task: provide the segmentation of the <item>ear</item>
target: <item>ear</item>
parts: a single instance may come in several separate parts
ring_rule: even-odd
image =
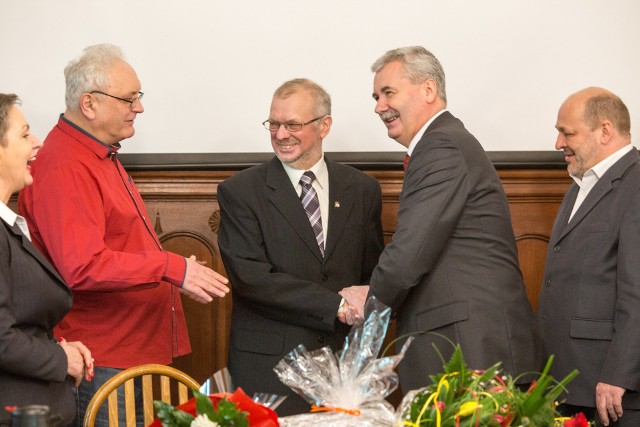
[[[614,128],[611,122],[607,120],[602,120],[599,125],[599,129],[601,133],[601,141],[603,145],[607,145],[613,140],[614,132]]]
[[[89,120],[93,120],[96,116],[96,112],[97,104],[93,97],[90,93],[83,93],[80,98],[80,112]]]
[[[436,82],[432,79],[427,79],[422,85],[422,89],[424,94],[426,103],[432,104],[438,96],[438,88]]]
[[[320,134],[323,139],[327,136],[330,130],[330,128],[332,124],[332,118],[330,115],[326,115],[321,121],[321,130]]]

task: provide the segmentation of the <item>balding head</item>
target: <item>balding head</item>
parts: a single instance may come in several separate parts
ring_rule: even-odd
[[[556,149],[563,150],[570,174],[580,178],[591,168],[623,147],[631,143],[629,113],[627,108],[618,96],[602,88],[590,87],[575,93],[568,97],[559,110],[556,126],[559,133],[556,143]]]
[[[577,92],[569,97],[565,103],[570,102],[582,110],[582,118],[591,130],[595,130],[602,121],[609,121],[622,138],[630,139],[630,115],[626,106],[618,96],[605,89],[597,87],[590,87]]]

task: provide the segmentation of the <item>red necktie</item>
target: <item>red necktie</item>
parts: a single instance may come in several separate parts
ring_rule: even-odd
[[[403,167],[403,169],[405,172],[410,158],[410,155],[408,154],[406,154],[404,160]]]

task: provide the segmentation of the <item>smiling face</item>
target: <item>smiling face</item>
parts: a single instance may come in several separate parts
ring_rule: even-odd
[[[296,169],[307,170],[322,158],[322,141],[329,132],[331,124],[331,116],[325,115],[318,121],[305,125],[298,131],[293,132],[287,131],[282,124],[276,132],[270,131],[272,148],[279,159],[283,162]],[[313,97],[307,90],[301,89],[284,98],[275,95],[270,108],[269,120],[284,123],[289,123],[293,122],[304,123],[316,118],[316,110]]]
[[[388,130],[388,136],[407,148],[413,138],[435,112],[434,109],[437,90],[432,79],[419,84],[413,84],[407,76],[404,65],[399,61],[394,61],[389,63],[377,72],[374,78],[373,97],[376,102],[375,111],[383,121]],[[432,92],[435,87],[436,93]]]
[[[598,128],[592,130],[588,124],[584,121],[584,97],[580,96],[572,96],[561,107],[558,113],[556,128],[559,133],[556,141],[555,148],[563,151],[568,170],[570,174],[581,179],[587,171],[607,156],[601,154],[601,149],[599,141],[599,132]]]
[[[7,204],[12,194],[33,183],[33,178],[30,172],[29,161],[33,159],[37,151],[42,145],[41,141],[30,133],[29,125],[26,121],[24,115],[18,107],[13,106],[7,115],[7,123],[5,135],[2,138],[2,144],[0,144],[0,196],[4,203]]]

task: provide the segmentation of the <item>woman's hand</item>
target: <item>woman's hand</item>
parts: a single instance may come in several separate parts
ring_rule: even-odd
[[[67,374],[73,378],[76,387],[78,387],[82,381],[83,377],[88,381],[91,381],[94,375],[94,370],[93,361],[90,350],[80,342],[68,342],[62,338],[59,338],[59,343],[65,352],[66,354],[68,363]]]

